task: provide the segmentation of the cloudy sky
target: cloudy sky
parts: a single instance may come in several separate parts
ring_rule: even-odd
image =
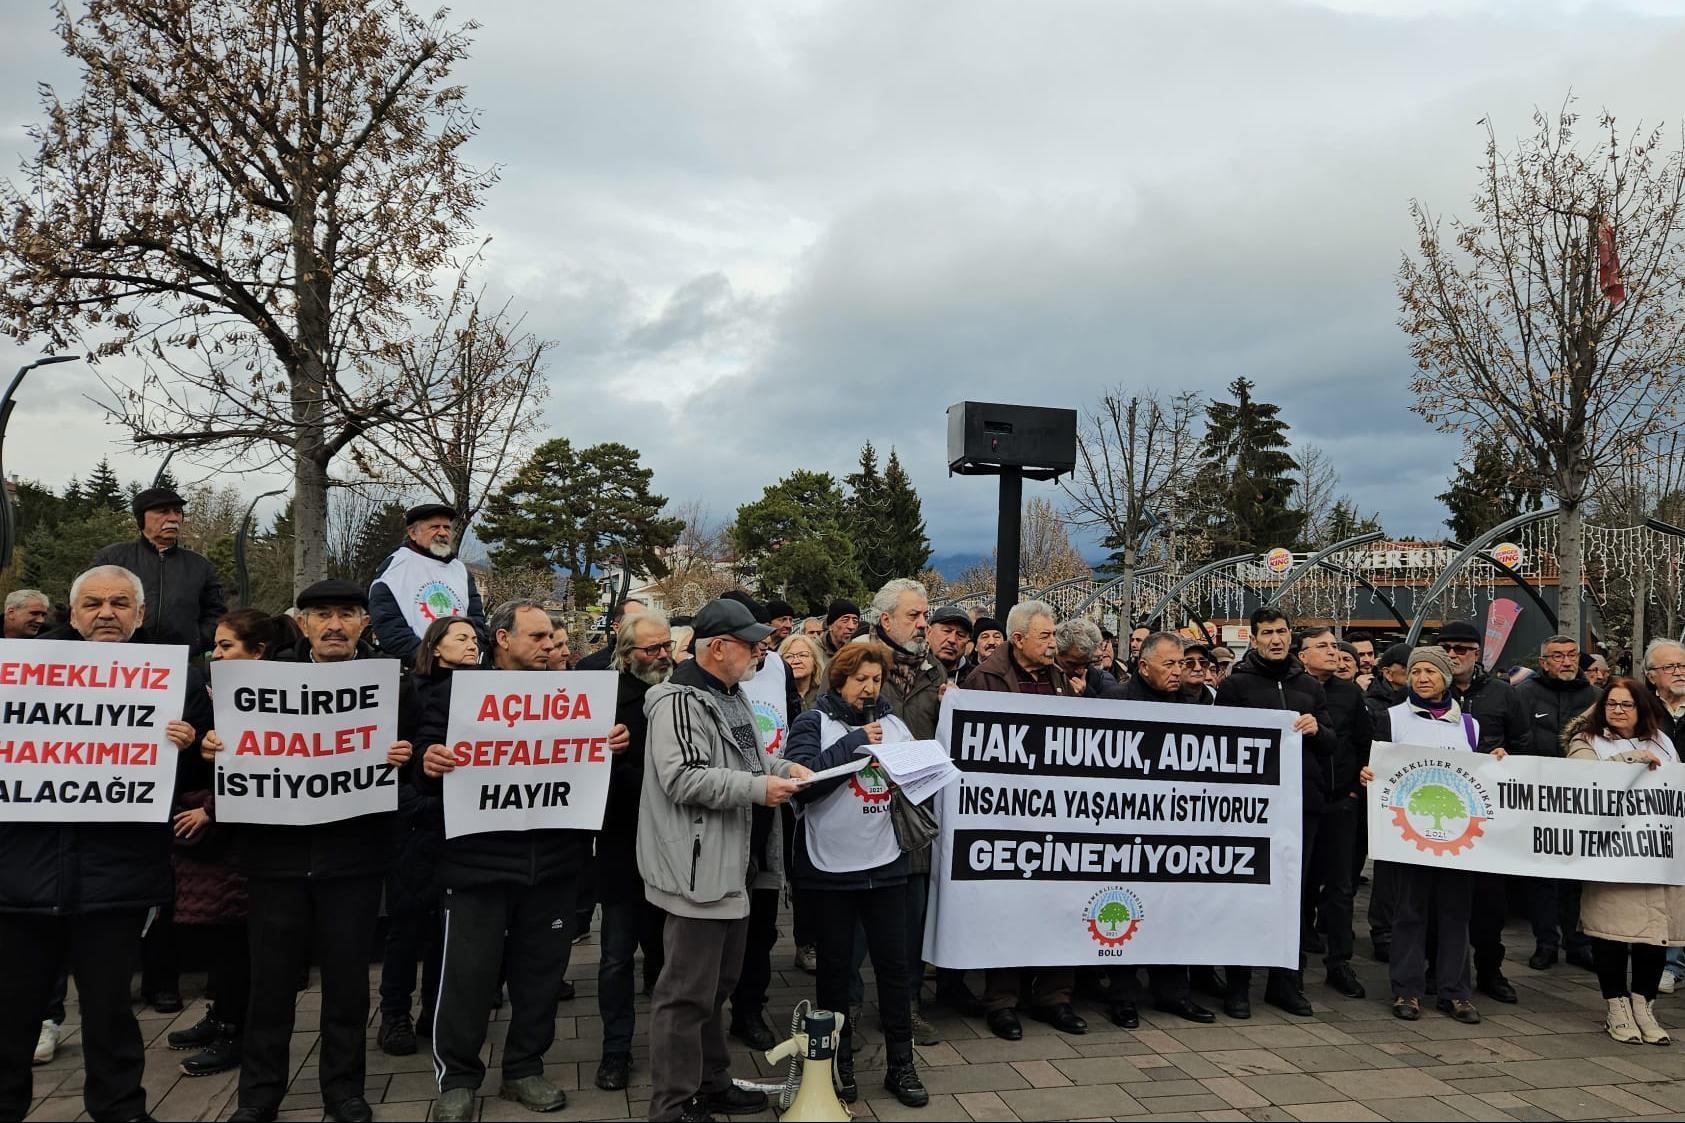
[[[1109,387],[1216,392],[1242,374],[1281,407],[1296,439],[1323,447],[1355,500],[1396,534],[1443,535],[1436,499],[1460,449],[1408,411],[1410,366],[1392,279],[1409,234],[1408,200],[1466,212],[1490,114],[1502,139],[1527,133],[1533,105],[1557,106],[1571,88],[1588,116],[1607,106],[1628,125],[1685,119],[1685,2],[1158,0],[985,0],[602,3],[478,0],[457,10],[483,23],[462,78],[484,121],[469,158],[502,169],[479,220],[493,240],[484,279],[525,311],[529,328],[556,340],[548,427],[577,441],[617,439],[642,449],[661,493],[727,514],[794,466],[848,471],[863,440],[897,448],[920,488],[937,553],[984,551],[993,543],[993,481],[946,477],[944,409],[963,398],[1083,408]],[[98,386],[79,366],[31,375],[7,441],[5,469],[59,484],[108,452],[126,475],[151,472],[85,398]],[[72,88],[42,0],[0,0],[0,159],[17,166],[40,79]],[[22,362],[37,349],[3,343],[0,366]]]

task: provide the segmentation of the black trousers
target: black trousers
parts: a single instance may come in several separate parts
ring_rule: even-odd
[[[1396,894],[1389,973],[1394,997],[1469,998],[1471,994],[1469,956],[1469,919],[1473,881],[1469,873],[1425,866],[1399,863],[1394,866]],[[1426,975],[1430,918],[1434,928],[1434,963],[1436,976],[1431,992]]]
[[[1472,897],[1469,920],[1470,940],[1473,950],[1473,962],[1476,975],[1484,979],[1501,972],[1501,966],[1506,956],[1506,949],[1503,942],[1503,931],[1507,917],[1507,898],[1503,876],[1494,874],[1472,873]]]
[[[494,885],[465,889],[447,889],[443,895],[444,948],[440,984],[433,1028],[433,1052],[441,1093],[457,1088],[478,1089],[486,1071],[480,1055],[486,1038],[500,965],[506,969],[509,985],[510,1022],[503,1048],[502,1076],[505,1082],[543,1073],[543,1055],[554,1042],[556,1012],[571,945],[578,882],[569,876],[529,885]]]
[[[1668,948],[1659,945],[1633,944],[1592,937],[1590,939],[1602,995],[1606,1000],[1638,995],[1653,1003],[1656,998]],[[1628,974],[1629,959],[1631,971],[1629,987]]]
[[[794,944],[798,947],[816,946],[818,938],[815,905],[811,902],[812,890],[792,883],[790,893]],[[783,853],[788,861],[795,851],[796,818],[791,803],[785,803],[781,809],[781,821],[783,836]]]
[[[179,933],[174,922],[174,904],[162,906],[143,938],[141,968],[141,992],[144,998],[150,998],[159,994],[179,992]]]
[[[251,966],[248,924],[242,921],[234,924],[213,926],[189,930],[199,932],[206,959],[208,988],[214,995],[213,1011],[217,1019],[237,1027],[244,1027],[248,1019],[251,981]]]
[[[427,829],[412,827],[401,844],[386,884],[386,908],[388,924],[379,990],[382,1018],[410,1013],[416,985],[417,967],[421,966],[420,1017],[430,1019],[438,987],[442,934],[436,873],[437,851],[443,840]]]
[[[1314,893],[1315,877],[1314,862],[1322,813],[1302,817],[1301,876],[1301,899],[1297,914],[1301,921],[1307,911],[1305,897]],[[1230,995],[1244,995],[1249,992],[1253,968],[1245,965],[1232,965],[1225,968],[1226,989]],[[1269,983],[1273,985],[1302,985],[1304,957],[1302,950],[1298,952],[1296,969],[1270,967],[1268,971]],[[1296,946],[1302,946],[1302,937],[1295,941]]]
[[[1371,893],[1367,917],[1372,942],[1389,943],[1393,935],[1393,925],[1396,908],[1398,863],[1377,860],[1373,865]]]
[[[763,1012],[768,1000],[768,990],[772,976],[771,953],[777,941],[778,889],[751,889],[751,908],[745,949],[738,981],[730,996],[733,1021]]]
[[[847,1013],[856,926],[862,926],[876,975],[879,1011],[886,1044],[907,1046],[911,1039],[911,988],[907,930],[907,888],[904,884],[861,890],[816,890],[813,897],[818,906],[820,930],[817,948],[817,1001],[822,1008]],[[851,1039],[851,1027],[844,1025],[844,1039]]]
[[[612,900],[605,898],[601,903],[600,958],[598,974],[598,1007],[603,1026],[602,1055],[630,1054],[635,1026],[634,1006],[636,991],[635,955],[640,944],[645,950],[645,977],[653,981],[659,977],[662,957],[661,944],[666,914],[646,900]]]
[[[298,978],[313,960],[321,976],[319,1079],[324,1104],[330,1107],[365,1094],[366,1031],[370,1005],[368,970],[373,957],[383,879],[368,876],[319,880],[254,878],[248,882],[248,923],[252,978],[239,1087],[239,1106],[266,1110],[278,1108],[287,1088]]]
[[[1362,800],[1343,798],[1334,801],[1324,812],[1316,829],[1314,866],[1317,880],[1320,884],[1318,910],[1326,940],[1324,963],[1329,972],[1349,964],[1353,956],[1353,906],[1355,889],[1351,857],[1356,841],[1357,826],[1364,812]]]
[[[85,1079],[83,1094],[85,1108],[94,1120],[129,1120],[145,1114],[146,1098],[142,1083],[145,1055],[141,1033],[130,1000],[131,980],[140,960],[144,911],[125,910],[72,916],[0,915],[0,1054],[0,1120],[21,1120],[29,1109],[33,1089],[32,1056],[60,966],[67,961],[78,990]]]

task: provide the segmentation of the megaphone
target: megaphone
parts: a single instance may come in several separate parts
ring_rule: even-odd
[[[789,1038],[764,1054],[771,1065],[788,1060],[787,1076],[782,1084],[755,1084],[739,1080],[734,1082],[739,1086],[778,1095],[781,1120],[801,1123],[852,1120],[852,1114],[837,1095],[834,1063],[846,1017],[841,1013],[813,1008],[803,999],[795,1009]]]

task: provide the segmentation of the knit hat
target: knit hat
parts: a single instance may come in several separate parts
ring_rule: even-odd
[[[1435,646],[1423,646],[1412,649],[1408,662],[1408,669],[1412,670],[1417,664],[1427,663],[1434,667],[1442,676],[1447,685],[1453,682],[1454,674],[1451,659],[1442,647]]]
[[[764,606],[770,619],[776,619],[795,616],[795,611],[792,605],[785,601],[777,599],[773,599],[765,602]]]
[[[845,616],[854,616],[857,620],[861,614],[857,605],[850,601],[840,598],[832,601],[829,605],[825,619],[825,624],[827,628],[834,624],[837,620]]]
[[[973,632],[974,637],[980,638],[985,632],[992,631],[998,632],[1004,637],[1006,633],[1004,628],[999,621],[988,617],[979,617],[974,621]]]

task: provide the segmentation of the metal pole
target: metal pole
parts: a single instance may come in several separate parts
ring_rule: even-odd
[[[1559,508],[1550,507],[1539,511],[1523,515],[1503,523],[1479,536],[1459,553],[1416,603],[1417,610],[1404,642],[1416,647],[1429,610],[1455,578],[1458,572],[1471,560],[1508,534],[1527,525],[1555,516]]]
[[[251,594],[249,572],[246,559],[246,541],[255,509],[259,502],[268,497],[285,494],[288,489],[277,489],[258,495],[252,500],[243,516],[233,542],[233,549],[237,595],[241,608],[250,607]]]
[[[1017,467],[1003,467],[1000,472],[1000,492],[997,537],[997,561],[995,603],[995,618],[1004,623],[1019,593],[1022,504],[1022,469]]]
[[[169,466],[177,450],[177,447],[171,447],[168,451],[155,476],[151,486],[155,488],[161,487]]]
[[[74,354],[43,357],[20,368],[0,399],[0,505],[3,515],[0,519],[0,571],[10,567],[16,544],[16,513],[5,485],[5,475],[3,465],[3,447],[5,431],[15,405],[14,396],[26,374],[37,367],[78,361]]]

